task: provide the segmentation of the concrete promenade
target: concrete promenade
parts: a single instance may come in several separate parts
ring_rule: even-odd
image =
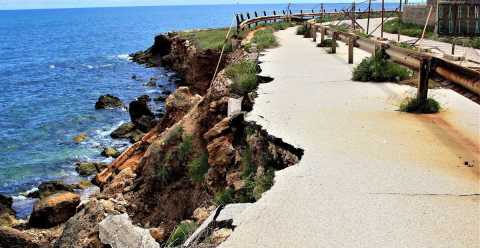
[[[429,94],[444,106],[442,113],[435,115],[416,115],[397,112],[401,100],[407,96],[414,96],[416,89],[409,86],[389,83],[363,83],[350,81],[353,66],[347,64],[347,49],[342,42],[335,55],[327,54],[324,49],[316,47],[311,40],[294,35],[294,28],[277,33],[281,46],[268,51],[261,58],[262,75],[274,77],[274,82],[260,85],[254,109],[247,118],[263,126],[270,133],[289,143],[305,149],[305,155],[298,165],[277,172],[274,186],[256,203],[242,214],[238,226],[230,238],[220,247],[231,248],[253,248],[382,247],[441,248],[480,247],[480,106],[448,89],[431,90]],[[355,48],[355,64],[368,54]]]

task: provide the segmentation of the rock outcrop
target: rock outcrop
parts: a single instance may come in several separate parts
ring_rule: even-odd
[[[106,94],[108,95],[104,95],[100,96],[98,100],[95,105],[95,109],[105,109],[120,108],[124,106],[122,101],[119,98],[112,95]]]
[[[76,171],[82,176],[88,176],[93,175],[100,172],[101,171],[108,165],[104,163],[94,162],[78,162],[74,165],[76,166]]]
[[[38,186],[38,190],[34,191],[27,195],[28,197],[33,198],[44,198],[57,193],[62,192],[74,192],[77,187],[76,185],[67,184],[61,181],[53,180],[55,181],[49,181],[43,182]]]
[[[156,125],[156,121],[154,115],[149,108],[146,100],[144,99],[139,99],[141,100],[136,100],[132,101],[129,105],[129,112],[131,120],[135,127],[136,128],[143,132],[147,132]]]
[[[76,208],[80,202],[80,195],[68,192],[63,193],[57,193],[41,199],[35,204],[31,215],[29,220],[29,224],[33,227],[46,228],[52,227],[65,222],[76,213]]]
[[[5,227],[0,226],[0,248],[36,248],[47,247],[47,244],[44,244],[40,245],[35,242],[31,236],[27,234],[16,229]]]
[[[0,226],[11,226],[17,222],[15,215],[15,211],[12,209],[13,199],[10,197],[0,194]]]

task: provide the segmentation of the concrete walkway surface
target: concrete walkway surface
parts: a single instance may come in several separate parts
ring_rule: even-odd
[[[323,48],[317,48],[312,41],[295,35],[292,28],[277,33],[281,46],[268,51],[261,58],[262,75],[274,77],[274,82],[260,85],[254,109],[246,118],[261,125],[271,134],[305,150],[305,155],[298,165],[277,172],[274,185],[259,201],[243,212],[239,225],[231,236],[221,247],[228,248],[256,248],[379,247],[444,248],[465,247],[480,247],[480,106],[449,89],[430,90],[430,95],[442,103],[444,110],[438,115],[416,115],[397,112],[400,101],[407,96],[414,96],[416,89],[409,86],[386,83],[363,83],[350,81],[353,66],[347,64],[347,48],[341,42],[336,55],[327,54]],[[355,48],[355,64],[369,54]]]

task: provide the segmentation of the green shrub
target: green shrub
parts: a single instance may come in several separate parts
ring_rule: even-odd
[[[183,222],[178,225],[177,226],[171,235],[166,243],[166,247],[174,247],[179,246],[185,242],[191,234],[195,233],[194,232],[197,228],[198,227],[196,223],[192,221],[185,221],[187,222]]]
[[[292,23],[288,22],[276,22],[271,25],[273,29],[277,31],[280,30],[284,30],[292,26]]]
[[[275,36],[273,30],[269,29],[263,29],[265,30],[260,30],[256,31],[252,40],[252,42],[256,44],[257,45],[257,49],[262,50],[273,47],[277,46],[278,44]]]
[[[441,109],[440,105],[437,101],[432,98],[428,98],[426,103],[422,106],[417,98],[407,98],[401,103],[400,107],[400,111],[404,112],[413,113],[423,113],[427,114],[438,113]]]
[[[414,37],[421,37],[423,30],[424,27],[420,25],[407,23],[402,22],[400,19],[391,19],[393,20],[386,21],[384,24],[384,31],[390,33],[397,34],[400,27],[400,33],[407,36]],[[429,37],[433,35],[433,30],[431,27],[427,27],[425,37]]]
[[[297,29],[296,34],[299,35],[304,35],[307,31],[306,27],[303,25],[301,25],[297,27]]]
[[[170,177],[170,173],[167,167],[166,167],[162,164],[158,165],[157,165],[155,169],[155,180],[159,182],[162,186],[163,185],[167,184]]]
[[[214,197],[214,202],[217,206],[222,205],[226,205],[234,202],[233,190],[229,188],[216,193]]]
[[[180,32],[179,35],[183,38],[187,39],[191,41],[195,44],[197,48],[204,50],[208,49],[217,50],[221,50],[224,44],[228,29],[223,28],[221,29],[217,29],[199,30],[184,32]],[[225,51],[228,52],[232,50],[232,46],[230,42],[227,42]],[[233,32],[230,34],[233,35]]]
[[[245,95],[252,91],[256,89],[258,85],[257,78],[257,67],[255,62],[251,61],[244,61],[239,63],[230,65],[226,68],[226,76],[231,79],[233,83],[230,90],[234,93],[241,95]]]
[[[246,149],[242,152],[241,161],[242,167],[241,177],[242,179],[246,179],[251,178],[253,174],[254,174],[256,169],[254,163],[253,165],[252,152],[250,146],[247,145]]]
[[[186,162],[188,159],[192,151],[193,141],[193,137],[190,135],[185,135],[182,139],[182,141],[179,146],[178,151],[178,157],[181,162]]]
[[[476,49],[480,49],[480,37],[474,37],[476,38],[471,38],[470,45],[472,47]]]
[[[274,183],[274,170],[272,169],[268,169],[265,173],[265,174],[255,179],[255,185],[253,189],[253,196],[255,200],[259,200],[264,192],[268,191],[273,185]]]
[[[318,47],[332,47],[333,41],[333,39],[324,39],[323,42],[318,43],[317,46]],[[335,47],[338,47],[339,46],[337,42],[335,42]]]
[[[189,174],[193,181],[198,182],[203,182],[205,175],[208,171],[209,167],[208,160],[208,156],[205,152],[199,158],[195,159],[189,163],[188,168]]]
[[[361,63],[354,69],[353,74],[352,80],[365,82],[370,81],[378,82],[393,81],[399,81],[404,80],[410,77],[410,71],[407,69],[401,66],[386,60],[386,55],[379,49],[374,56],[367,58],[363,59]]]

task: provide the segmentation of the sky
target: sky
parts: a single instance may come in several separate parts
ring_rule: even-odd
[[[318,1],[312,0],[0,0],[0,10],[17,9],[39,9],[62,8],[72,8],[95,7],[109,7],[132,6],[146,6],[169,5],[187,5],[210,4],[235,4],[239,3],[244,4],[258,4],[281,3],[285,3],[289,2],[296,3],[311,3],[318,2],[329,3],[348,2],[352,2],[352,0],[322,0]],[[386,0],[386,2],[398,2],[398,0]],[[372,0],[378,2],[380,0]]]

